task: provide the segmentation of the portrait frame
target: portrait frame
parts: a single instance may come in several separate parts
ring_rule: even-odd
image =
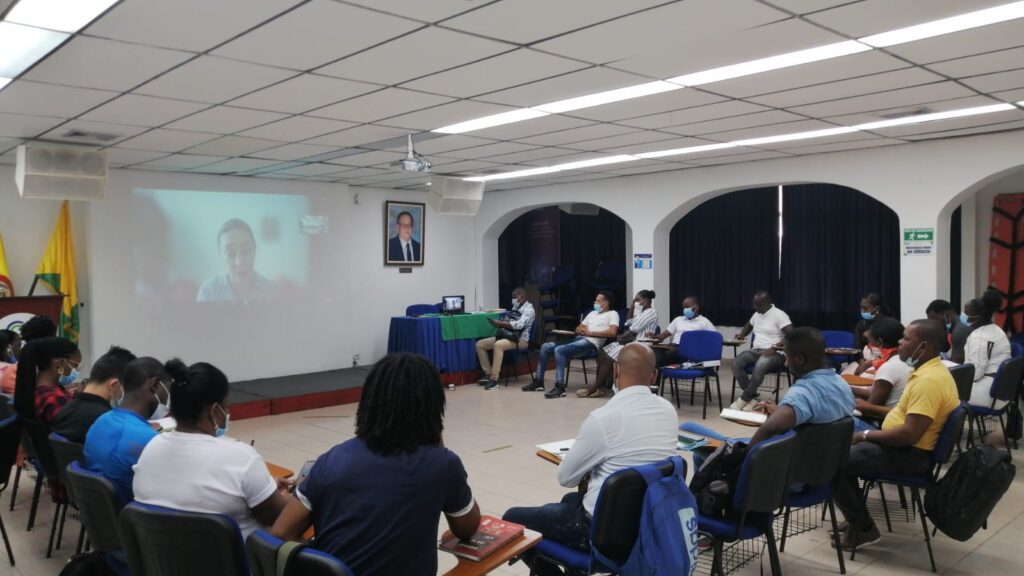
[[[384,231],[383,235],[384,265],[405,267],[414,266],[423,266],[425,261],[425,221],[426,207],[425,203],[386,200],[384,204]],[[402,249],[403,244],[399,235],[398,218],[407,213],[412,216],[411,242],[409,248],[412,253],[413,259],[407,260]]]

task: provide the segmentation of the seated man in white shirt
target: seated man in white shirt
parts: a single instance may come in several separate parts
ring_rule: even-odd
[[[557,469],[559,483],[566,487],[579,486],[578,492],[566,494],[560,502],[537,507],[519,507],[508,509],[503,518],[540,532],[544,538],[584,552],[588,552],[590,523],[602,484],[610,475],[624,468],[660,461],[676,453],[676,430],[678,422],[676,411],[668,401],[651,393],[649,387],[658,375],[654,365],[654,355],[648,347],[633,342],[622,349],[614,369],[619,392],[603,406],[593,411],[584,421],[573,445]],[[522,557],[531,567],[531,574],[542,576],[561,574],[558,568],[528,553]]]
[[[791,321],[786,313],[774,306],[770,294],[763,290],[757,292],[753,299],[754,315],[735,337],[740,341],[753,331],[753,339],[750,349],[738,355],[732,362],[733,374],[742,393],[729,407],[738,410],[753,411],[759,402],[758,389],[766,375],[785,366],[785,358],[781,350],[774,348],[777,344],[781,343],[784,335],[792,329]],[[747,373],[746,368],[753,366],[751,375]]]
[[[577,390],[577,397],[586,398],[600,398],[612,395],[612,375],[613,365],[623,345],[630,343],[639,338],[648,338],[653,335],[657,328],[658,315],[652,303],[657,294],[652,290],[640,290],[635,297],[624,324],[623,330],[614,341],[610,340],[604,347],[598,349],[597,362],[597,375],[590,387]]]
[[[689,295],[683,300],[681,315],[674,318],[665,330],[654,336],[654,339],[661,341],[671,336],[671,344],[675,347],[669,350],[656,349],[656,366],[661,367],[671,364],[675,364],[683,361],[678,352],[678,345],[684,332],[696,330],[702,330],[715,331],[714,326],[711,321],[702,315],[699,300],[696,296]]]

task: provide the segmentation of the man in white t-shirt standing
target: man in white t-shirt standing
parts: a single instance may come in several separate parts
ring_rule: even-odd
[[[682,303],[681,315],[674,318],[665,330],[652,337],[660,341],[670,337],[673,348],[669,350],[655,349],[656,359],[656,366],[661,367],[683,361],[678,352],[678,345],[684,332],[699,330],[715,331],[714,324],[701,314],[699,299],[692,295],[686,297]]]
[[[740,354],[733,360],[732,367],[734,376],[742,393],[729,407],[738,410],[753,411],[759,402],[758,389],[766,375],[785,366],[785,358],[781,350],[777,350],[775,346],[783,341],[784,334],[792,329],[790,318],[786,313],[774,306],[769,293],[763,290],[757,292],[753,299],[754,314],[740,332],[735,335],[736,339],[741,340],[753,331],[753,338],[750,349]],[[748,375],[747,368],[753,366],[752,372]]]
[[[532,382],[522,387],[522,391],[544,391],[544,373],[553,353],[556,363],[556,377],[553,389],[545,393],[545,399],[566,397],[565,372],[568,361],[574,358],[580,358],[596,353],[597,349],[602,346],[607,338],[614,338],[618,335],[619,319],[618,313],[612,309],[612,295],[606,291],[600,291],[595,298],[593,311],[588,314],[575,330],[576,338],[570,342],[559,345],[549,341],[541,347],[536,374]]]

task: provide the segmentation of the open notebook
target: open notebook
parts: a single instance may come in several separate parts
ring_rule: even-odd
[[[767,415],[761,412],[748,412],[727,408],[721,411],[720,416],[724,419],[740,422],[744,422],[761,425],[767,420]]]
[[[536,445],[538,449],[548,452],[556,456],[560,459],[564,459],[565,453],[566,455],[573,445],[576,439],[565,440]]]

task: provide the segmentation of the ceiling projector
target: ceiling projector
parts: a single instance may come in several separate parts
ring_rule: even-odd
[[[421,155],[414,150],[412,136],[410,133],[407,138],[407,153],[405,157],[390,163],[391,167],[398,167],[405,171],[418,172],[429,172],[433,165]]]

